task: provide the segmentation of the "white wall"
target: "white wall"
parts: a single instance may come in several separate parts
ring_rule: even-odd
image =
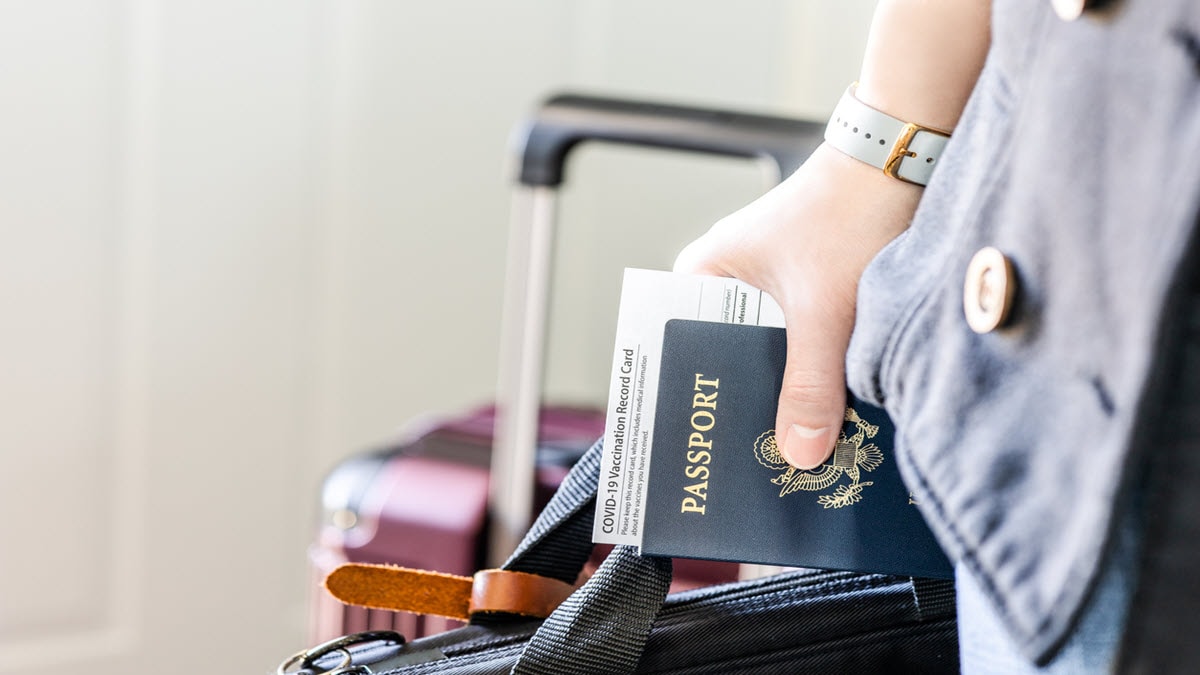
[[[823,115],[854,75],[872,3],[552,0],[403,2],[301,1],[7,0],[0,5],[0,431],[0,673],[202,673],[221,667],[263,673],[304,642],[305,546],[312,534],[319,477],[338,459],[381,440],[418,413],[459,409],[490,398],[494,380],[509,189],[505,153],[509,130],[543,95],[564,88],[794,114]],[[619,269],[625,265],[666,266],[683,243],[765,186],[752,165],[597,148],[581,151],[565,189],[550,354],[549,394],[559,400],[594,401],[604,385]],[[613,244],[636,237],[637,248]]]

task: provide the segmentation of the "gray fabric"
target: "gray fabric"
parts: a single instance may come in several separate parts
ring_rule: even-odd
[[[1066,636],[1092,587],[1112,529],[1113,504],[1125,487],[1124,467],[1146,449],[1132,442],[1163,322],[1173,319],[1172,283],[1186,259],[1200,201],[1200,85],[1197,61],[1200,5],[1192,0],[1122,1],[1105,17],[1090,15],[1069,24],[1056,18],[1045,0],[995,0],[992,48],[977,88],[908,231],[881,252],[865,272],[859,288],[858,321],[847,358],[847,376],[855,394],[885,406],[898,424],[897,445],[902,471],[939,540],[973,579],[1027,657],[1045,661]],[[981,337],[969,331],[962,314],[962,285],[967,262],[979,247],[1001,248],[1016,265],[1020,293],[1009,326]]]

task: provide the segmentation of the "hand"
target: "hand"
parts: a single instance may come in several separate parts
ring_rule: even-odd
[[[716,223],[708,232],[687,246],[677,257],[674,271],[735,277],[768,292],[782,307],[787,327],[787,361],[776,419],[776,435],[785,459],[798,468],[812,468],[827,460],[839,435],[845,411],[845,355],[854,323],[857,285],[863,270],[878,251],[908,226],[923,189],[884,175],[881,171],[823,144],[795,174],[760,198]]]

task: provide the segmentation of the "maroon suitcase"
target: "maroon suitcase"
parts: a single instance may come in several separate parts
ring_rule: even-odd
[[[330,472],[322,491],[324,522],[310,553],[313,581],[311,642],[364,630],[391,629],[413,638],[442,631],[457,623],[439,618],[343,606],[321,591],[320,580],[342,561],[386,563],[463,575],[504,562],[571,464],[603,431],[603,411],[544,406],[540,399],[555,197],[568,155],[581,141],[598,141],[769,160],[780,179],[794,171],[819,141],[810,123],[784,118],[604,98],[564,95],[549,99],[516,135],[517,193],[509,245],[496,406],[413,425],[401,440],[384,450],[351,458]],[[674,588],[681,589],[737,579],[737,564],[678,560]],[[597,550],[597,562],[608,551]]]
[[[322,492],[323,525],[309,553],[313,582],[310,637],[315,641],[364,630],[394,630],[410,637],[433,634],[459,625],[451,620],[341,605],[321,589],[321,579],[344,562],[386,563],[469,576],[486,565],[488,490],[495,411],[490,405],[462,414],[413,424],[400,440],[382,449],[351,458],[336,466],[325,480]],[[543,506],[574,463],[603,431],[603,413],[595,410],[558,407],[544,409],[540,415],[534,508]]]

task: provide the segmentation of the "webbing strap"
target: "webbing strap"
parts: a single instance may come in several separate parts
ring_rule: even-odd
[[[911,581],[915,606],[920,620],[925,621],[954,616],[956,612],[956,594],[953,580],[912,577]]]
[[[532,637],[512,672],[521,674],[570,675],[590,675],[594,673],[631,673],[636,669],[655,618],[667,594],[672,576],[671,559],[644,558],[631,547],[617,547],[587,582],[556,609]],[[599,479],[601,443],[597,442],[577,463],[503,568],[556,578],[571,583],[577,578],[592,549],[591,537],[595,496]]]
[[[556,609],[543,623],[531,639],[511,672],[515,675],[593,675],[597,672],[618,675],[635,672],[657,614],[668,592],[672,576],[671,559],[641,557],[633,547],[622,546],[615,549],[586,584]]]

